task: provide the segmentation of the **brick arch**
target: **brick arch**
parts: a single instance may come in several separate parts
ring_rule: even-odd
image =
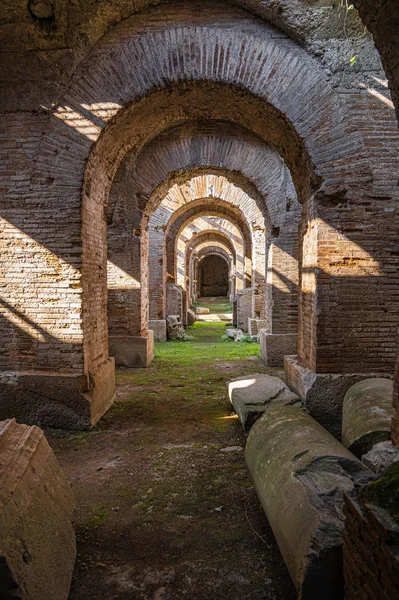
[[[166,247],[172,249],[174,246],[176,236],[179,235],[183,228],[193,220],[202,216],[207,216],[227,218],[239,228],[242,234],[247,258],[251,258],[252,254],[252,235],[250,226],[247,222],[245,215],[235,206],[219,198],[200,198],[184,206],[173,214],[168,224],[166,231]]]
[[[186,250],[186,265],[188,264],[191,258],[192,253],[201,246],[204,247],[215,243],[222,244],[230,253],[233,257],[235,264],[236,258],[236,250],[234,246],[228,236],[222,233],[214,231],[203,231],[193,236],[193,237],[187,245]]]
[[[192,221],[184,227],[180,234],[176,239],[175,250],[175,270],[177,277],[177,284],[186,289],[186,284],[187,272],[186,265],[186,250],[191,240],[197,235],[208,232],[219,232],[227,236],[230,240],[234,248],[235,253],[236,273],[237,280],[236,285],[237,289],[242,289],[244,280],[245,267],[244,258],[244,246],[242,234],[235,224],[224,218],[215,218],[201,217]]]
[[[261,211],[268,215],[272,226],[281,226],[286,216],[286,208],[288,200],[292,206],[296,203],[296,195],[290,172],[279,155],[260,138],[246,128],[230,122],[220,121],[199,120],[193,122],[189,121],[171,128],[152,139],[136,157],[134,152],[126,155],[123,168],[129,175],[127,181],[130,193],[137,196],[141,206],[148,206],[150,210],[154,210],[161,199],[174,184],[183,183],[189,175],[205,173],[223,174],[255,200]],[[115,199],[111,194],[108,211],[112,212]]]
[[[266,219],[259,206],[249,195],[227,178],[225,173],[219,174],[210,174],[206,172],[202,174],[191,176],[191,169],[186,175],[183,183],[177,183],[171,186],[158,209],[152,215],[149,221],[149,244],[151,248],[152,267],[150,271],[150,294],[153,298],[152,303],[152,315],[164,315],[165,297],[163,293],[163,283],[166,279],[165,231],[173,214],[194,202],[200,201],[211,206],[215,199],[215,205],[226,202],[237,209],[237,214],[245,215],[245,220],[249,225],[251,236],[252,260],[252,283],[256,310],[260,313],[264,312],[264,290],[266,270]],[[162,271],[158,268],[162,264]],[[231,178],[235,180],[234,173]]]
[[[236,207],[220,199],[213,198],[211,199],[202,198],[182,207],[172,215],[165,233],[166,260],[167,278],[171,282],[175,282],[175,262],[173,258],[176,240],[184,228],[194,220],[201,216],[220,217],[226,218],[238,227],[243,238],[245,258],[246,263],[245,267],[246,287],[250,285],[252,275],[251,271],[252,267],[252,233],[243,212]]]
[[[199,198],[186,203],[172,214],[166,223],[166,229],[160,228],[155,232],[157,238],[152,240],[149,258],[150,263],[149,278],[150,319],[164,318],[164,311],[166,299],[166,291],[165,284],[170,283],[176,283],[175,259],[174,261],[176,240],[185,226],[195,219],[201,216],[214,216],[227,218],[237,226],[242,233],[245,249],[245,287],[251,286],[252,276],[253,232],[243,211],[238,207],[224,199],[216,198]]]
[[[193,276],[195,275],[197,262],[201,257],[209,252],[223,252],[229,265],[231,279],[233,279],[236,267],[236,257],[234,250],[227,237],[214,235],[210,235],[213,232],[208,232],[208,235],[199,236],[195,243],[187,246],[186,255],[186,271],[189,275],[187,288],[192,301],[196,299],[194,296],[195,291],[193,287]],[[229,291],[235,296],[235,286],[232,280],[233,284]]]
[[[185,254],[185,259],[186,267],[189,262],[191,255],[199,246],[203,246],[205,244],[216,242],[223,244],[229,251],[233,257],[235,265],[237,260],[237,250],[235,246],[232,242],[228,235],[214,230],[205,230],[195,234],[187,244]]]
[[[263,59],[255,51],[256,63],[241,71],[237,64],[233,70],[238,84],[247,87],[249,94],[223,82],[223,71],[208,74],[216,83],[200,81],[182,84],[186,90],[184,94],[177,90],[157,91],[137,102],[131,102],[144,93],[143,81],[136,79],[135,92],[121,88],[127,61],[105,68],[111,75],[106,78],[109,93],[105,95],[107,104],[95,102],[96,56],[92,55],[91,68],[82,75],[83,79],[90,77],[92,83],[83,86],[78,75],[65,101],[54,113],[51,133],[46,136],[41,152],[51,157],[46,166],[46,173],[52,178],[65,181],[58,186],[60,197],[63,187],[71,199],[71,183],[66,183],[65,163],[77,183],[84,171],[82,225],[84,229],[82,274],[84,325],[83,354],[87,368],[98,365],[107,355],[106,321],[98,319],[105,301],[105,287],[94,292],[93,280],[100,280],[105,260],[105,249],[99,252],[99,239],[105,234],[105,222],[96,221],[100,206],[106,202],[111,181],[122,158],[133,146],[140,146],[160,129],[182,120],[208,116],[211,111],[213,118],[237,122],[253,130],[279,151],[292,172],[298,195],[302,201],[309,196],[313,186],[319,185],[320,178],[315,175],[310,156],[319,163],[319,172],[329,179],[330,187],[341,187],[343,178],[351,176],[357,179],[354,162],[341,164],[340,178],[336,178],[336,164],[342,161],[348,151],[361,159],[361,141],[347,121],[345,113],[338,99],[304,53],[302,77],[298,79],[298,65],[301,53],[297,47],[288,45],[278,49],[275,39],[269,38],[266,43],[267,50]],[[96,143],[91,149],[91,143],[66,125],[65,117],[75,117],[85,130],[85,116],[79,117],[83,98],[90,109],[91,119],[97,121],[95,125],[90,124],[85,131]],[[319,115],[313,105],[311,113],[305,106],[298,114],[298,105],[289,104],[292,97],[308,98],[317,92],[320,97]],[[333,161],[325,161],[324,156],[329,146],[345,135],[345,152],[340,151]],[[275,86],[277,75],[290,84],[290,95],[284,95],[285,86],[280,86],[281,95],[276,96],[279,86]],[[282,54],[278,69],[272,71],[266,56]],[[64,148],[66,136],[76,149],[72,162],[70,152],[65,156]],[[246,37],[240,41],[247,50],[242,56],[250,57],[251,42]],[[153,87],[159,84],[154,66],[142,72],[154,74]],[[267,103],[255,94],[261,92],[259,82],[263,81],[262,94],[267,93]],[[325,136],[326,126],[326,111],[328,112],[329,136]],[[165,50],[158,38],[156,48]],[[112,80],[112,73],[118,73],[118,81]],[[244,84],[243,78],[245,72],[250,79]],[[259,64],[267,71],[260,75]],[[174,73],[179,81],[183,74],[178,72]],[[207,40],[212,44],[214,39],[213,33]],[[131,44],[124,49],[132,54]],[[115,52],[112,56],[119,59],[122,55]],[[289,122],[290,116],[295,117],[294,125]],[[58,146],[58,155],[54,157],[54,149]],[[288,64],[296,65],[295,69],[288,68]],[[98,85],[105,79],[99,76]],[[121,103],[127,107],[120,110]]]
[[[169,126],[188,120],[207,118],[236,122],[253,131],[279,152],[290,169],[299,199],[306,203],[324,178],[324,193],[332,204],[340,199],[331,194],[340,190],[359,190],[371,172],[364,156],[362,140],[351,123],[345,108],[307,53],[257,19],[244,30],[236,12],[220,28],[202,23],[187,29],[183,18],[173,21],[162,15],[162,22],[154,20],[146,31],[144,25],[127,20],[102,40],[78,70],[65,96],[52,113],[35,158],[35,170],[29,193],[45,198],[48,218],[60,221],[61,231],[56,242],[45,232],[39,242],[63,258],[57,276],[61,282],[69,282],[70,274],[66,265],[75,264],[74,286],[65,285],[65,305],[74,304],[83,319],[77,337],[83,341],[68,349],[62,345],[70,339],[61,324],[68,315],[68,308],[58,315],[51,306],[46,308],[44,318],[55,318],[58,337],[54,336],[53,347],[75,375],[85,374],[87,386],[91,380],[89,375],[107,360],[106,286],[105,275],[106,256],[104,207],[107,202],[111,182],[124,155],[135,146],[138,150],[150,139]],[[304,310],[303,328],[306,333],[316,325],[315,314],[311,305]],[[304,360],[312,365],[314,346],[299,348]],[[217,61],[207,60],[216,55]]]

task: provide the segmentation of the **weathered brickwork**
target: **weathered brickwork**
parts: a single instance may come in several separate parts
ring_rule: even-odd
[[[265,222],[247,222],[253,234],[253,250],[259,241],[255,227],[264,228],[274,244],[271,255],[288,261],[280,266],[291,280],[278,288],[278,264],[270,265],[271,288],[275,296],[275,327],[282,327],[284,310],[292,325],[296,282],[290,271],[296,256],[303,270],[299,279],[299,356],[302,363],[320,373],[393,373],[398,309],[397,198],[397,135],[389,94],[382,83],[384,75],[369,36],[362,37],[361,23],[353,13],[345,20],[331,6],[309,6],[309,2],[278,0],[271,5],[253,0],[233,6],[223,2],[157,2],[158,6],[139,12],[149,3],[118,0],[106,12],[85,1],[64,10],[54,1],[54,29],[46,35],[24,5],[4,10],[10,19],[1,31],[10,38],[10,23],[20,24],[7,47],[4,81],[13,81],[13,93],[2,94],[4,155],[1,246],[6,266],[1,275],[2,307],[1,368],[7,372],[6,401],[21,387],[9,384],[19,373],[42,379],[43,387],[25,389],[27,394],[50,399],[55,392],[47,377],[67,378],[76,395],[94,393],[93,382],[100,373],[108,373],[108,331],[146,336],[148,317],[148,220],[174,185],[185,185],[188,169],[211,167],[234,171],[234,184],[254,200]],[[280,169],[279,187],[288,199],[304,204],[298,247],[283,232],[287,207],[282,213],[272,193],[265,199],[265,183],[272,163]],[[266,305],[261,301],[266,274],[253,266],[254,314],[261,317]],[[112,401],[112,377],[102,386],[109,391],[100,403],[103,411]],[[110,331],[107,318],[107,258],[110,287]],[[168,143],[171,156],[186,156],[187,162],[166,160]],[[144,166],[149,156],[157,157],[152,168]],[[395,83],[395,65],[386,70]],[[272,151],[267,168],[261,158]],[[378,2],[369,26],[380,13]],[[349,61],[355,54],[358,61],[353,69]],[[239,152],[234,137],[244,140]],[[383,54],[386,65],[392,51]],[[131,246],[132,258],[123,254]],[[107,255],[107,225],[110,251]]]
[[[349,600],[390,600],[399,596],[399,528],[392,520],[388,513],[372,505],[359,504],[357,500],[351,497],[345,497],[344,513],[345,517],[344,549],[345,598]]]

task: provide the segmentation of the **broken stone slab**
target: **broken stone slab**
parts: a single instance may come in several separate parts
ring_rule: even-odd
[[[201,315],[205,314],[209,314],[210,313],[210,309],[205,307],[196,307],[196,314]]]
[[[301,361],[297,355],[285,355],[284,360],[285,380],[289,388],[295,391],[302,399],[306,408],[313,417],[338,439],[341,439],[342,429],[342,407],[345,394],[352,385],[367,378],[375,378],[376,374],[343,374],[317,373],[303,365]]]
[[[369,378],[354,384],[345,394],[343,403],[342,426],[342,442],[352,452],[359,457],[371,450],[375,443],[390,440],[391,423],[394,410],[392,405],[393,393],[393,381],[385,378]]]
[[[300,398],[286,386],[280,378],[261,373],[256,373],[239,377],[234,379],[228,383],[228,392],[230,400],[238,416],[245,431],[248,432],[257,419],[262,416],[268,406],[273,403],[277,402],[283,404],[294,404],[299,406],[301,402]]]
[[[245,337],[245,333],[240,329],[232,328],[226,328],[225,333],[225,334],[236,342]]]
[[[399,461],[399,447],[390,440],[375,444],[371,450],[362,456],[362,462],[374,473],[378,476],[382,475],[393,463]]]
[[[75,535],[71,521],[74,502],[72,491],[41,429],[35,426],[20,425],[14,419],[0,422],[0,587],[0,598],[21,598],[25,600],[67,600],[69,592],[76,553]]]
[[[192,326],[196,321],[196,317],[195,312],[190,309],[187,309],[187,324],[188,326]]]
[[[181,317],[178,315],[171,315],[167,317],[167,329],[168,339],[172,340],[183,341],[187,341],[189,338],[185,332],[184,327],[181,321]]]
[[[266,412],[252,427],[246,445],[245,458],[256,490],[298,593],[298,597],[303,600],[336,600],[344,597],[342,566],[343,532],[344,528],[343,499],[344,493],[350,492],[356,484],[365,483],[373,479],[372,473],[348,450],[302,409],[277,403],[269,406]]]

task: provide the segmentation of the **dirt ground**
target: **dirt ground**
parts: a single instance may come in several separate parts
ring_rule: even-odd
[[[117,403],[91,432],[48,432],[49,440],[68,477],[76,497],[75,521],[77,534],[78,556],[69,600],[171,600],[185,598],[196,600],[294,600],[296,594],[246,470],[243,451],[245,437],[229,402],[225,383],[233,377],[252,372],[266,371],[258,357],[260,347],[256,344],[230,342],[222,338],[225,323],[197,323],[187,331],[194,338],[189,342],[157,343],[155,360],[149,369],[118,370]]]

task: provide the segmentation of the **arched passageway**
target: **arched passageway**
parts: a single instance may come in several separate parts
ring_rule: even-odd
[[[201,297],[206,297],[219,296],[224,297],[228,296],[229,290],[229,271],[228,264],[224,258],[215,254],[207,254],[201,262],[199,269],[199,287]]]
[[[285,365],[285,377],[317,421],[339,436],[343,396],[352,382],[374,376],[395,377],[394,402],[399,409],[399,355],[397,350],[399,265],[398,242],[398,130],[388,84],[397,107],[397,9],[395,1],[354,0],[363,21],[372,33],[386,69],[355,10],[344,11],[339,3],[233,1],[117,1],[110,3],[70,2],[61,9],[58,2],[32,1],[5,7],[6,78],[14,90],[0,97],[2,153],[0,320],[0,418],[14,417],[23,422],[73,429],[91,429],[107,412],[115,401],[115,365],[150,367],[154,353],[152,324],[186,308],[200,295],[227,277],[215,264],[228,264],[228,294],[233,301],[239,293],[249,298],[247,319],[262,325],[264,343],[277,345]],[[178,354],[183,368],[170,361],[166,350],[149,374],[159,371],[159,382],[153,388],[148,374],[118,375],[125,406],[132,407],[129,427],[118,420],[116,408],[99,425],[118,424],[127,437],[146,428],[151,417],[135,405],[124,386],[139,396],[145,387],[156,397],[155,408],[168,413],[161,399],[167,377],[186,378],[185,354]],[[195,396],[195,416],[182,421],[200,445],[209,433],[205,422],[216,431],[221,424],[205,409],[201,396],[213,398],[202,378],[195,376],[198,395],[187,385],[184,402]],[[208,363],[196,338],[199,365],[206,364],[214,386],[229,368],[236,376],[250,366],[222,360],[219,371]],[[109,587],[129,596],[131,571],[122,568],[123,576],[109,579]],[[155,426],[141,444],[164,439],[168,452],[177,440]],[[98,504],[118,505],[121,491],[108,499],[89,475]],[[133,490],[150,514],[156,500],[138,484]],[[228,428],[217,442],[228,449],[244,443]],[[234,517],[234,505],[227,495],[212,497],[220,510]],[[196,517],[170,498],[176,518],[187,522]],[[88,433],[93,471],[97,472],[96,457],[104,452]],[[177,425],[187,405],[181,402],[173,383]],[[152,461],[146,445],[145,460],[131,460],[138,472]],[[211,473],[213,460],[223,472],[223,459],[215,454],[205,470]],[[191,418],[204,425],[198,440]],[[393,420],[393,437],[398,442],[399,418]],[[232,580],[222,591],[227,598],[235,586]],[[284,581],[275,593],[289,597]],[[154,451],[167,461],[161,441]],[[224,556],[223,534],[215,545]],[[212,333],[202,346],[217,345]],[[192,497],[202,499],[203,481]],[[246,495],[235,488],[243,509]],[[149,525],[137,518],[135,531]],[[178,581],[193,577],[189,569]],[[192,457],[178,467],[187,470]],[[85,470],[81,456],[75,467]],[[249,572],[243,567],[240,584]],[[147,585],[137,578],[132,585]],[[157,470],[153,481],[163,479]],[[179,309],[170,299],[179,298]]]

